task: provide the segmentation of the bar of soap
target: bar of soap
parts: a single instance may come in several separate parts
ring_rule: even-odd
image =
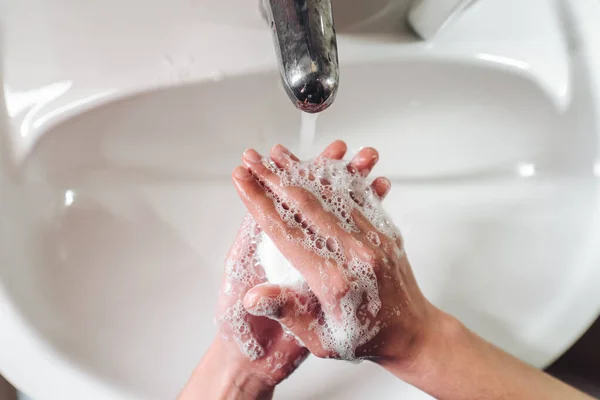
[[[299,285],[305,282],[303,277],[282,254],[270,238],[262,231],[257,250],[257,254],[261,264],[265,272],[268,282],[272,284],[287,285]]]

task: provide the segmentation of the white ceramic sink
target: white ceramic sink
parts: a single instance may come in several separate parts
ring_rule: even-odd
[[[264,151],[277,142],[297,149],[300,115],[287,102],[272,63],[226,76],[203,73],[175,85],[139,80],[136,87],[111,85],[94,76],[20,90],[8,85],[18,81],[8,58],[6,101],[11,114],[2,132],[0,306],[0,371],[35,399],[173,399],[216,333],[212,320],[224,257],[244,213],[228,177],[244,149],[251,146]],[[407,249],[422,289],[435,304],[455,315],[479,334],[540,368],[562,353],[598,314],[600,303],[596,288],[600,282],[598,239],[600,233],[597,153],[599,108],[589,58],[566,52],[563,41],[549,42],[542,52],[530,52],[541,45],[520,48],[491,41],[457,45],[450,40],[433,49],[394,43],[379,44],[378,57],[366,54],[377,44],[348,40],[349,62],[342,62],[342,82],[336,103],[318,118],[315,152],[333,139],[343,138],[354,151],[365,145],[377,147],[382,157],[375,173],[392,178],[394,188],[385,204],[404,233]],[[355,365],[311,358],[276,393],[282,399],[428,398],[370,364]],[[477,46],[512,51],[481,52]],[[554,71],[537,67],[552,60]],[[26,96],[42,99],[24,106]],[[454,37],[475,28],[467,24]]]

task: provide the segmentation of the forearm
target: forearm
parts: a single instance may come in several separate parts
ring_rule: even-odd
[[[193,373],[190,379],[179,396],[177,400],[202,400],[206,399],[215,400],[268,400],[272,399],[274,388],[266,384],[249,370],[245,364],[241,364],[236,360],[230,359],[227,351],[218,338],[211,346]]]
[[[397,366],[393,363],[383,363],[388,370],[407,382],[441,400],[468,399],[571,399],[591,399],[591,398],[545,373],[528,365],[497,348],[470,331],[454,318],[441,313],[438,329],[428,341],[418,359],[410,365]]]

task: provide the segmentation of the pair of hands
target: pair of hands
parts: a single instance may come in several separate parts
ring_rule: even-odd
[[[351,178],[348,186],[320,182],[329,189],[318,193],[329,206],[329,213],[311,191],[290,184],[287,173],[300,166],[308,180],[319,178],[305,165],[300,165],[298,159],[282,146],[275,146],[268,162],[252,149],[244,153],[242,166],[235,169],[233,177],[238,192],[249,212],[228,255],[217,315],[220,332],[179,396],[179,400],[214,399],[270,399],[277,384],[289,376],[310,352],[319,357],[344,359],[365,358],[377,363],[399,378],[439,399],[547,399],[551,400],[574,399],[586,400],[590,397],[509,355],[470,331],[456,319],[432,306],[420,292],[395,227],[381,225],[382,220],[362,215],[360,207],[352,207],[353,201],[361,204],[361,193],[354,190]],[[256,255],[258,237],[262,229],[307,281],[300,287],[269,284]],[[377,162],[378,154],[374,149],[365,148],[346,166],[360,184]],[[382,200],[390,189],[389,180],[377,177],[366,191]],[[319,157],[341,161],[346,151],[346,145],[339,141],[331,144]],[[333,209],[327,198],[336,194],[350,202],[350,207]],[[323,335],[331,327],[335,328],[335,335]],[[351,220],[339,209],[351,210]],[[352,265],[367,275],[358,276]],[[348,298],[354,301],[348,311]],[[348,229],[348,220],[356,224]]]
[[[277,384],[289,376],[310,352],[319,357],[346,359],[362,358],[374,361],[399,378],[437,398],[450,400],[511,399],[586,400],[590,397],[509,355],[470,331],[456,319],[432,306],[421,293],[402,249],[402,241],[394,227],[377,218],[366,208],[354,207],[365,199],[357,188],[383,200],[390,188],[389,180],[376,178],[368,189],[363,181],[377,162],[377,152],[369,148],[361,150],[351,162],[337,171],[351,177],[341,185],[335,185],[313,173],[310,164],[300,164],[297,158],[281,145],[272,149],[269,162],[253,150],[244,152],[243,166],[237,167],[232,175],[238,192],[249,212],[228,255],[217,315],[220,332],[179,396],[179,400],[214,399],[270,399]],[[307,281],[300,287],[269,284],[256,255],[258,237],[262,229]],[[306,179],[318,180],[328,189],[317,193],[324,201],[315,197],[316,190],[305,190],[289,181],[290,171],[303,172]],[[319,157],[341,161],[346,151],[346,145],[339,141],[331,144]],[[326,199],[345,197],[345,207]]]
[[[351,216],[358,226],[359,230],[349,232],[341,227],[333,214],[326,211],[312,193],[296,186],[282,184],[274,168],[286,170],[299,160],[283,146],[277,145],[270,152],[271,167],[255,150],[248,149],[243,156],[243,165],[236,168],[233,174],[235,186],[249,213],[246,217],[227,258],[225,276],[221,290],[217,317],[221,335],[217,340],[219,348],[227,352],[240,369],[246,370],[256,389],[267,392],[292,373],[310,352],[319,357],[351,359],[355,357],[372,359],[377,362],[412,363],[418,355],[420,346],[426,341],[433,308],[420,292],[407,259],[403,254],[401,238],[384,235],[355,209]],[[341,301],[350,289],[348,281],[337,268],[328,268],[324,277],[322,266],[328,262],[326,258],[289,239],[290,235],[300,237],[305,233],[286,224],[277,211],[273,198],[273,191],[288,202],[296,204],[309,221],[312,231],[337,239],[342,248],[352,249],[354,256],[372,266],[381,303],[377,311],[368,320],[369,326],[378,328],[373,338],[360,343],[353,354],[325,346],[312,324],[320,318],[338,320],[342,318]],[[268,284],[263,270],[256,257],[257,239],[262,229],[269,236],[283,254],[302,274],[308,285],[302,288]],[[358,178],[366,177],[378,161],[378,152],[371,148],[363,148],[347,165],[348,170]],[[342,160],[347,150],[343,141],[336,141],[327,147],[317,159]],[[380,176],[372,182],[370,188],[376,197],[383,199],[390,190],[390,181]]]

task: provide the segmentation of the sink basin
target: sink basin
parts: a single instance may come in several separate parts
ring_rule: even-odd
[[[265,152],[276,141],[297,147],[300,115],[282,100],[275,71],[146,93],[109,102],[70,117],[44,133],[22,165],[21,200],[27,199],[28,249],[38,256],[5,282],[28,321],[55,350],[83,368],[142,398],[172,398],[215,335],[212,317],[225,254],[245,211],[228,178],[245,147],[254,146]],[[542,365],[551,356],[540,342],[559,311],[548,306],[569,294],[578,273],[585,273],[585,266],[572,263],[584,251],[594,223],[597,181],[592,173],[564,160],[563,147],[593,147],[597,135],[583,114],[577,122],[561,112],[539,86],[522,74],[486,64],[414,61],[345,67],[345,83],[333,108],[318,118],[315,150],[337,137],[345,138],[353,150],[364,144],[379,147],[382,157],[376,173],[392,177],[395,187],[386,203],[388,210],[403,229],[416,274],[427,296],[479,333],[529,361]],[[381,381],[379,399],[393,386],[405,387],[377,368],[311,359],[297,374],[316,377],[333,368],[332,378],[302,389],[302,378],[285,382],[280,391],[281,398],[362,398],[365,394],[354,384],[362,374]],[[573,124],[584,124],[583,132],[565,137],[563,131]],[[246,102],[246,93],[260,93],[260,101]],[[534,296],[528,296],[528,287],[538,287]],[[368,81],[376,69],[380,80]],[[484,292],[487,300],[478,302]]]
[[[8,328],[0,334],[0,371],[37,399],[173,399],[216,333],[212,318],[225,255],[245,212],[228,177],[244,149],[251,146],[265,153],[275,142],[299,149],[300,115],[286,101],[275,70],[266,69],[158,88],[142,87],[134,91],[108,91],[79,102],[60,100],[60,107],[45,106],[27,116],[12,114],[2,141],[2,237],[0,271],[0,324]],[[375,174],[389,176],[394,186],[385,206],[405,235],[407,251],[422,289],[434,304],[453,314],[479,334],[535,366],[544,367],[566,349],[598,314],[600,299],[592,299],[600,278],[597,267],[599,167],[594,168],[599,133],[593,92],[585,66],[574,59],[569,67],[568,91],[552,92],[524,61],[478,54],[467,56],[407,51],[388,60],[342,63],[342,81],[335,105],[318,117],[315,152],[336,138],[344,139],[354,153],[362,146],[378,147],[381,156]],[[368,363],[357,365],[312,358],[276,391],[279,399],[430,398]],[[16,99],[7,93],[8,110]],[[66,96],[82,87],[65,88]],[[21,156],[10,156],[9,146]]]

